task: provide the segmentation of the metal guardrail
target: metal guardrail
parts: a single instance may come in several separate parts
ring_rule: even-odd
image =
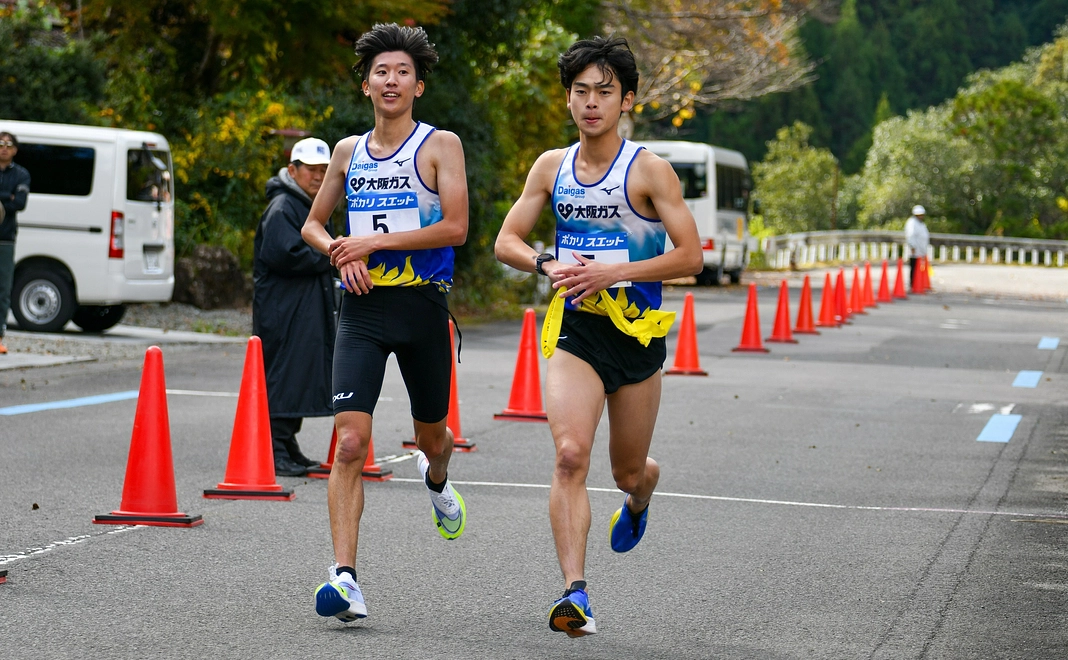
[[[901,231],[870,230],[800,232],[761,239],[761,247],[768,258],[769,265],[774,268],[809,266],[826,263],[905,258],[912,256]],[[927,257],[933,262],[995,264],[1001,263],[1053,267],[1064,267],[1068,241],[991,236],[947,234],[931,234]]]

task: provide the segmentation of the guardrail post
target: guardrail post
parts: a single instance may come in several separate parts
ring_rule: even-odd
[[[943,245],[939,247],[938,255],[938,260],[941,262],[945,262],[947,259],[947,246]]]
[[[1051,255],[1051,251],[1047,249],[1044,252],[1044,266],[1051,266],[1052,264]]]
[[[987,250],[985,246],[979,247],[979,263],[982,264],[986,263],[987,254]]]
[[[1036,266],[1039,265],[1038,250],[1033,248],[1031,251],[1031,263]]]
[[[952,262],[960,262],[960,246],[953,246],[952,253]]]
[[[995,247],[991,249],[991,263],[995,264],[999,263],[999,259],[1000,255],[999,252],[999,248]]]
[[[1058,267],[1063,267],[1065,259],[1064,258],[1065,252],[1062,250],[1057,252],[1057,263]]]

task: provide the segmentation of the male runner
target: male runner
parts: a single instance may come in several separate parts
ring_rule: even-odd
[[[453,435],[446,425],[452,364],[446,295],[452,283],[453,247],[465,242],[468,226],[468,196],[463,149],[458,136],[412,120],[413,102],[424,92],[425,78],[439,58],[423,29],[381,23],[358,39],[355,49],[363,93],[371,99],[376,120],[372,132],[346,138],[338,143],[301,235],[309,244],[331,257],[345,288],[334,352],[333,375],[333,407],[338,438],[327,490],[335,563],[329,570],[330,579],[316,590],[316,612],[348,622],[368,615],[355,570],[360,520],[364,504],[362,471],[372,433],[372,416],[382,387],[387,356],[394,352],[409,394],[418,452],[417,463],[430,493],[437,530],[445,539],[455,539],[465,531],[466,504],[447,480],[447,467],[453,451]],[[324,227],[343,194],[347,201],[347,236],[334,240]]]
[[[560,58],[558,64],[569,108],[581,135],[578,145],[543,153],[531,168],[523,193],[506,217],[494,247],[498,259],[515,268],[548,276],[555,290],[541,341],[548,360],[546,410],[557,453],[548,510],[566,591],[549,611],[549,628],[576,637],[597,632],[586,589],[584,566],[591,514],[586,482],[595,432],[607,400],[610,428],[609,449],[615,485],[628,495],[609,523],[610,546],[619,553],[631,550],[644,535],[650,499],[659,477],[659,465],[647,456],[661,396],[661,369],[666,357],[665,335],[675,315],[659,311],[662,280],[695,274],[703,265],[696,224],[682,197],[680,183],[669,163],[618,136],[616,127],[622,113],[632,109],[639,73],[625,40],[597,38],[576,42]],[[539,254],[525,242],[546,202],[551,202],[557,222],[556,254]],[[676,248],[665,253],[665,232]]]

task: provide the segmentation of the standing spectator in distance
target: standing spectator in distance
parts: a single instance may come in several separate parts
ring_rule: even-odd
[[[910,289],[915,293],[916,270],[919,259],[927,256],[929,241],[929,233],[925,221],[925,210],[923,206],[917,205],[912,208],[912,214],[906,222],[904,230],[905,234],[905,240],[911,251],[910,262]]]
[[[266,192],[269,202],[257,228],[254,245],[253,331],[262,342],[276,474],[280,476],[300,476],[319,462],[307,458],[301,451],[295,436],[300,431],[304,417],[332,416],[331,391],[332,365],[336,326],[333,270],[329,259],[303,241],[301,231],[323,180],[330,158],[329,146],[320,139],[307,138],[296,143],[291,151],[291,162],[266,183]]]
[[[7,354],[7,349],[3,342],[10,305],[14,266],[14,251],[17,232],[17,213],[25,209],[30,188],[31,178],[27,170],[13,161],[18,151],[18,140],[12,133],[4,131],[0,133],[0,213],[0,354]]]

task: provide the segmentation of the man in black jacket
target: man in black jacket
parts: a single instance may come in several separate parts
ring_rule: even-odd
[[[9,310],[14,268],[14,250],[17,231],[17,212],[25,209],[31,181],[29,172],[23,167],[12,161],[19,150],[17,138],[11,132],[0,132],[0,204],[0,273],[0,354],[7,354],[7,349],[2,342],[6,331],[6,323]]]
[[[276,474],[282,476],[299,476],[318,462],[303,456],[295,436],[301,429],[303,417],[332,416],[331,372],[336,324],[333,271],[328,258],[304,242],[301,232],[330,160],[330,149],[321,139],[307,138],[296,143],[291,152],[291,162],[267,182],[266,191],[269,202],[256,231],[254,247],[253,331],[262,341]]]

